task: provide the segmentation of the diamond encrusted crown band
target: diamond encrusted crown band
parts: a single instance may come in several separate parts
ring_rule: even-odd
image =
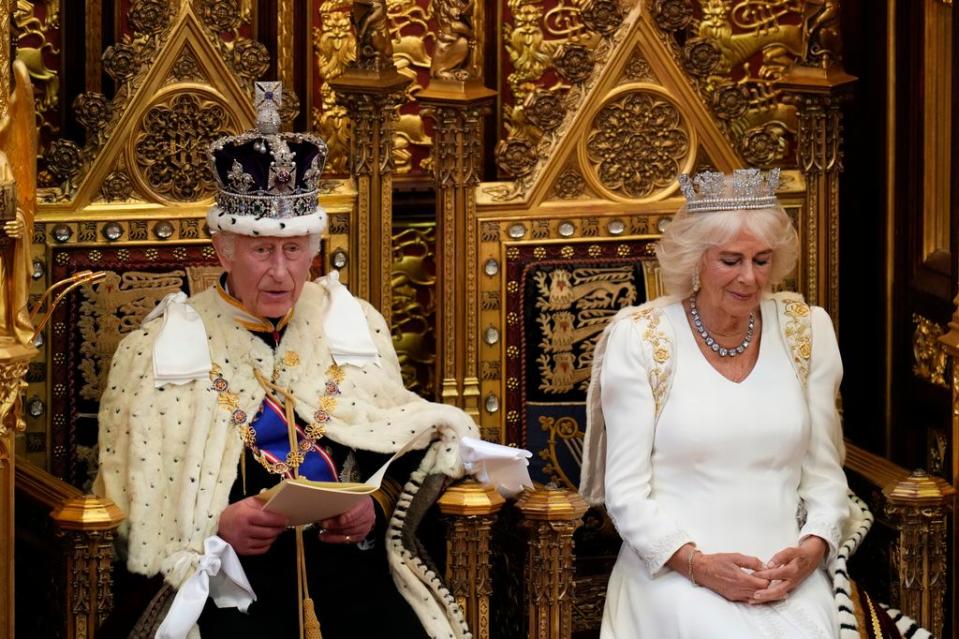
[[[758,169],[736,169],[732,175],[727,175],[721,172],[703,171],[691,177],[687,174],[681,174],[678,179],[681,190],[686,200],[686,212],[693,213],[771,208],[777,206],[776,192],[780,181],[780,168],[775,168],[767,172],[763,172]]]

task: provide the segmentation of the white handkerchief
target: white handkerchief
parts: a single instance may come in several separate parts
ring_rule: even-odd
[[[207,598],[212,597],[218,608],[235,607],[245,613],[252,602],[257,599],[233,547],[215,534],[204,541],[204,554],[200,559],[196,572],[184,582],[177,592],[169,610],[155,635],[155,639],[185,639],[201,615]]]
[[[529,459],[533,454],[528,450],[501,445],[470,437],[461,437],[460,442],[460,452],[466,471],[472,474],[481,483],[494,486],[504,497],[512,497],[521,492],[524,488],[533,486],[527,468]]]
[[[163,323],[154,342],[153,355],[155,386],[159,388],[168,383],[178,385],[207,377],[212,367],[208,344],[207,334],[201,317],[186,301],[187,297],[182,291],[167,295],[145,318],[144,323],[163,314]]]
[[[340,283],[338,271],[334,270],[319,281],[330,291],[331,303],[324,324],[324,331],[334,360],[338,365],[351,364],[362,367],[371,362],[379,366],[378,353],[370,334],[368,325],[361,306],[344,285]]]

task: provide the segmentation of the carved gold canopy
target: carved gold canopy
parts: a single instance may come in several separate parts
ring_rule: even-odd
[[[322,201],[332,218],[320,269],[340,268],[349,282],[391,318],[404,371],[413,386],[467,408],[490,439],[524,444],[526,388],[572,400],[589,366],[588,351],[605,316],[621,306],[659,293],[651,245],[680,203],[675,178],[680,171],[785,165],[781,199],[799,227],[804,249],[794,284],[815,302],[833,305],[836,273],[828,268],[838,233],[826,203],[810,203],[808,176],[796,163],[801,118],[782,83],[795,63],[817,60],[807,51],[812,35],[829,25],[823,3],[775,2],[661,0],[623,4],[609,0],[502,3],[496,25],[498,55],[487,54],[486,12],[472,5],[404,1],[355,5],[279,0],[276,16],[247,1],[88,0],[83,14],[53,1],[18,1],[12,11],[17,56],[27,62],[36,88],[41,138],[38,211],[33,238],[35,294],[52,280],[83,268],[109,270],[106,279],[87,287],[51,324],[27,394],[27,429],[19,448],[27,458],[82,480],[76,454],[90,456],[97,396],[115,344],[166,291],[207,286],[216,270],[203,220],[214,187],[204,162],[208,141],[252,125],[252,80],[272,75],[288,85],[287,125],[316,130],[327,139],[331,153]],[[403,193],[431,180],[461,190],[439,195],[436,212],[421,207],[407,220],[393,212]],[[88,33],[79,49],[63,30],[65,21],[83,20]],[[57,380],[59,367],[70,365],[79,373],[70,385]],[[456,114],[458,95],[476,103],[465,119]],[[70,67],[85,71],[66,92]],[[441,303],[454,288],[463,302]],[[71,65],[67,54],[82,53],[83,64]]]

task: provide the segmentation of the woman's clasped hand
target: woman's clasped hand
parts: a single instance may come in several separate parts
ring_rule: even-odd
[[[668,564],[676,570],[682,570],[684,565],[688,578],[696,585],[708,588],[730,601],[754,604],[761,604],[784,600],[819,566],[827,549],[826,543],[819,537],[809,535],[796,547],[785,548],[765,563],[759,558],[738,553],[702,553],[689,543],[680,549]]]
[[[754,573],[754,577],[769,580],[769,586],[753,594],[754,603],[765,603],[784,599],[820,566],[828,548],[826,542],[817,536],[808,536],[802,540],[798,547],[789,547],[777,553],[767,564],[767,568]]]

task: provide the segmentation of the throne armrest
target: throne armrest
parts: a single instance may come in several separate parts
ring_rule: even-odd
[[[93,639],[100,624],[113,608],[111,568],[114,556],[114,537],[124,515],[112,501],[84,494],[79,490],[27,461],[17,460],[15,487],[19,497],[38,510],[47,512],[52,522],[52,534],[61,549],[61,558],[53,564],[63,571],[58,575],[50,575],[54,582],[62,584],[61,600],[54,607],[67,611],[63,618],[62,636],[70,639],[82,637]],[[54,539],[47,539],[45,545],[53,546]]]
[[[580,524],[587,505],[575,491],[538,487],[525,490],[514,503],[515,509],[506,523],[517,523],[526,533],[524,592],[516,594],[525,606],[527,636],[532,639],[569,639],[572,629],[573,534]],[[450,591],[464,610],[471,632],[476,639],[488,639],[491,635],[491,620],[494,615],[490,605],[493,592],[491,576],[491,553],[492,528],[506,500],[494,490],[470,480],[451,485],[438,500],[439,509],[449,523],[446,571]],[[519,620],[511,620],[510,625],[522,625]],[[511,610],[521,610],[522,606],[510,606]]]
[[[910,472],[890,461],[847,442],[846,468],[854,488],[870,492],[864,496],[870,504],[879,522],[892,530],[889,549],[881,549],[880,554],[888,557],[891,575],[879,575],[880,580],[888,583],[888,595],[891,604],[937,636],[941,635],[945,619],[948,572],[947,555],[947,513],[954,505],[956,490],[943,479],[929,475],[921,470]]]

